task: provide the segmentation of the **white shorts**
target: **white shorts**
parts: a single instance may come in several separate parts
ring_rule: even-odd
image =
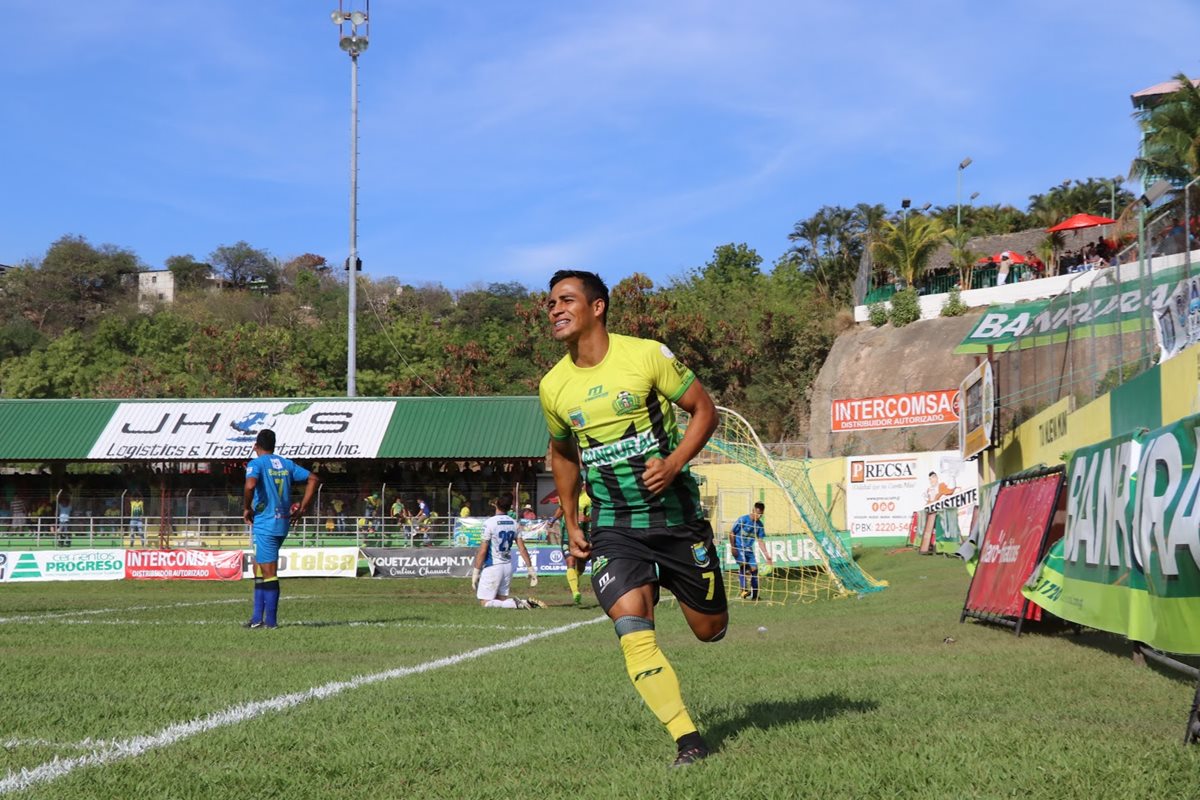
[[[477,589],[477,600],[491,600],[508,596],[513,572],[513,566],[511,562],[507,564],[499,564],[486,567],[482,569]]]

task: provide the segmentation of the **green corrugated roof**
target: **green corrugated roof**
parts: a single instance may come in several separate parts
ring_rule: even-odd
[[[2,400],[0,404],[0,461],[86,460],[92,445],[102,431],[121,401],[113,400]]]
[[[440,398],[400,398],[380,448],[380,457],[402,459],[437,458],[540,458],[546,455],[549,439],[538,397],[444,397]]]
[[[543,458],[547,449],[548,437],[537,397],[470,397],[384,398],[304,398],[296,401],[329,399],[344,403],[371,400],[395,402],[395,408],[378,450],[378,459],[466,459]],[[64,460],[69,461],[87,460],[90,450],[120,405],[143,402],[194,404],[220,402],[209,399],[174,400],[0,400],[0,462]]]

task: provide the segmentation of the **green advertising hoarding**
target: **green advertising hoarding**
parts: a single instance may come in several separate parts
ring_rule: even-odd
[[[1144,318],[1147,325],[1151,324],[1152,310],[1162,305],[1182,276],[1182,270],[1177,267],[1149,276],[1143,281],[1136,278],[1119,283],[1101,283],[1101,276],[1089,288],[1081,288],[1070,295],[1070,302],[1064,297],[990,306],[971,331],[955,349],[956,354],[986,354],[989,345],[997,352],[1004,352],[1021,339],[1021,347],[1031,347],[1064,342],[1070,332],[1077,336],[1106,336],[1121,332],[1135,332],[1141,330]]]
[[[1076,451],[1071,461],[1068,486],[1066,535],[1047,555],[1024,595],[1046,610],[1068,621],[1118,634],[1168,652],[1200,655],[1200,473],[1195,464],[1200,426],[1200,415],[1194,415],[1137,437],[1125,435]]]

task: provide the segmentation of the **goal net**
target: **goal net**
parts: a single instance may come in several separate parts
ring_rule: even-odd
[[[881,590],[888,584],[865,573],[851,557],[850,546],[834,526],[810,479],[811,462],[803,459],[775,459],[767,452],[750,424],[734,410],[718,407],[721,423],[704,450],[692,463],[714,530],[728,597],[770,603],[810,602],[825,597],[860,595]],[[731,532],[744,515],[749,515],[757,501],[767,506],[762,519],[766,538],[757,538],[752,529],[741,537],[738,550],[733,547]],[[749,558],[749,540],[753,539],[753,558]]]

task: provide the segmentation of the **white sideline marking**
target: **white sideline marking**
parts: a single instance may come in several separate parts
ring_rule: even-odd
[[[345,627],[349,628],[360,627],[390,628],[482,630],[517,631],[543,631],[548,629],[542,626],[530,625],[496,625],[439,623],[422,623],[363,621],[331,622],[315,621],[289,621],[282,623],[282,627]],[[230,620],[124,620],[68,619],[59,621],[58,624],[71,625],[141,626],[158,625],[212,625],[231,626]]]
[[[110,744],[114,740],[94,740],[89,738],[73,743],[64,743],[43,739],[19,739],[15,738],[0,742],[0,748],[10,750],[25,747],[45,747],[55,749],[93,750],[98,747]]]
[[[121,612],[180,608],[241,603],[248,603],[245,598],[175,603],[171,604],[131,606],[115,608],[108,608],[61,612],[34,613],[7,617],[0,617],[0,624],[16,622],[26,622]],[[317,596],[289,595],[288,601],[310,599]]]
[[[332,682],[303,691],[233,706],[211,714],[185,722],[173,724],[153,734],[106,742],[96,741],[97,748],[85,755],[65,759],[57,757],[34,768],[7,773],[0,781],[0,795],[16,792],[57,780],[80,768],[105,765],[138,756],[148,751],[165,747],[198,734],[250,720],[275,711],[281,711],[312,700],[325,699],[362,686],[423,673],[471,660],[500,651],[516,648],[540,639],[607,620],[606,615],[573,623],[413,666],[396,668],[343,681]]]

